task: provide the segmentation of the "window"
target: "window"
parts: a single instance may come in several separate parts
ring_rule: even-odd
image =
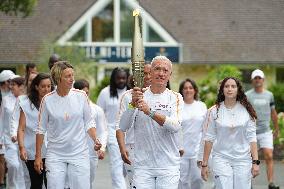
[[[146,41],[153,42],[164,42],[164,40],[150,27],[148,30],[148,35],[147,33],[148,37],[148,40]]]
[[[131,42],[132,40],[132,38],[133,32],[131,28],[133,28],[133,23],[134,21],[132,15],[132,10],[126,5],[125,1],[121,1],[120,8],[120,41],[123,42]]]
[[[86,41],[86,25],[85,25],[77,32],[79,33],[77,33],[72,37],[70,41],[76,42],[85,41]]]
[[[113,42],[117,43],[124,42],[131,42],[133,35],[133,20],[132,11],[140,5],[134,0],[99,0],[93,5],[95,8],[96,4],[101,8],[94,9],[96,11],[86,12],[87,16],[82,15],[82,19],[79,19],[72,27],[71,25],[70,31],[66,32],[58,41],[62,44],[66,42]],[[144,42],[153,43],[159,42],[170,43],[176,45],[177,42],[150,16],[150,14],[146,14],[140,18],[141,29],[143,33]],[[94,10],[91,7],[90,10]]]
[[[92,19],[92,41],[95,42],[110,42],[114,41],[114,27],[113,16],[114,12],[113,7],[113,3],[109,3],[108,6]]]

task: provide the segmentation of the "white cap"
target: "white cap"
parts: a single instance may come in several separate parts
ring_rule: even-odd
[[[20,75],[14,75],[10,77],[10,80],[12,80],[16,78],[21,77]]]
[[[3,82],[8,80],[12,78],[15,74],[10,70],[3,70],[0,74],[0,82]]]
[[[253,79],[258,76],[259,77],[263,79],[264,77],[265,79],[264,72],[258,69],[257,69],[253,71],[251,75],[251,79]]]

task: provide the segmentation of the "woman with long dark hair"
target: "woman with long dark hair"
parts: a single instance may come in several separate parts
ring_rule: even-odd
[[[251,189],[251,179],[259,174],[259,164],[256,139],[256,125],[255,121],[257,117],[252,105],[248,101],[241,84],[238,79],[231,77],[226,77],[221,83],[218,93],[216,102],[214,107],[210,109],[208,121],[208,125],[204,140],[205,140],[204,152],[201,172],[202,176],[205,181],[208,179],[208,159],[212,148],[212,167],[215,185],[217,189]]]
[[[201,140],[202,134],[202,126],[206,116],[207,110],[206,104],[198,100],[198,88],[194,80],[188,78],[181,82],[179,89],[179,93],[183,96],[184,104],[184,108],[182,114],[182,129],[184,153],[181,158],[180,175],[179,185],[179,189],[190,189],[188,188],[201,189],[203,186],[203,181],[201,177],[201,172],[197,165],[197,157]]]
[[[20,109],[20,114],[18,134],[18,141],[20,153],[20,158],[25,162],[28,169],[31,183],[31,189],[35,189],[42,188],[44,179],[46,186],[46,181],[45,170],[40,174],[37,173],[34,168],[35,152],[36,130],[38,123],[39,106],[42,98],[47,94],[53,90],[54,88],[50,75],[43,73],[39,73],[33,80],[29,88],[27,96],[23,97],[19,103]],[[46,152],[46,147],[42,147],[42,152],[43,164]]]

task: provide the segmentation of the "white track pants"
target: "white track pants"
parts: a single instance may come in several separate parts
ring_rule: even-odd
[[[90,157],[90,179],[91,177],[90,182],[91,189],[95,189],[95,177],[98,164],[98,157]]]
[[[203,186],[203,181],[201,177],[201,170],[197,165],[197,159],[193,158],[194,159],[185,158],[181,158],[180,172],[179,189],[201,189]]]
[[[216,189],[251,189],[251,181],[252,177],[251,170],[252,165],[251,160],[246,161],[230,160],[220,157],[213,156],[212,159],[213,164],[212,166],[213,172],[213,176],[216,187]]]
[[[90,161],[89,157],[82,157],[81,159],[69,161],[62,161],[58,159],[52,158],[53,159],[49,158],[46,159],[47,183],[47,188],[50,189],[62,189],[64,188],[66,175],[68,174],[68,184],[70,188],[71,189],[89,189],[90,187]]]
[[[132,188],[133,182],[133,178],[134,170],[133,166],[134,160],[134,145],[132,144],[126,144],[126,148],[128,152],[129,156],[129,160],[130,160],[132,164],[131,165],[124,163],[124,165],[126,170],[129,183],[129,188]]]
[[[17,144],[8,144],[4,146],[6,150],[4,155],[8,170],[8,185],[9,189],[25,189],[25,185],[24,172],[21,160],[20,160],[18,152]]]
[[[119,149],[118,144],[116,143],[108,143],[108,147],[110,159],[110,163],[112,182],[112,189],[126,189],[126,183],[123,174],[123,163]]]
[[[180,173],[179,168],[173,169],[139,169],[135,168],[134,171],[134,184],[133,188],[140,189],[177,189],[178,187],[179,180],[180,176]]]

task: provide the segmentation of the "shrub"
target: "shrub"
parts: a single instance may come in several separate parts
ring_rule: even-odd
[[[208,108],[214,105],[217,95],[218,85],[219,87],[218,83],[224,79],[226,77],[232,76],[237,78],[242,81],[241,72],[237,67],[229,65],[227,65],[225,66],[217,67],[208,73],[207,77],[203,80],[199,82],[199,89],[200,93],[199,93],[201,101],[205,102]]]
[[[277,83],[272,85],[267,89],[270,90],[274,95],[276,107],[277,112],[284,112],[284,84],[282,83]]]
[[[109,85],[110,81],[110,78],[109,77],[105,77],[96,87],[91,89],[90,92],[90,99],[94,102],[96,102],[99,94],[102,89]]]

